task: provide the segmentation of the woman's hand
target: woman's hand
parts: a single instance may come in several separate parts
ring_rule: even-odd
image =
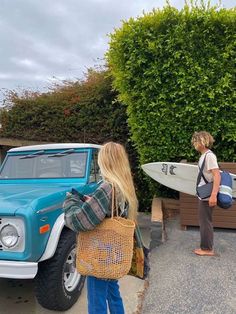
[[[91,196],[85,195],[84,196],[85,201],[87,201],[91,199]]]

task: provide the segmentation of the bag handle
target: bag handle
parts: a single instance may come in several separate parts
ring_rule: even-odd
[[[116,205],[115,207],[115,188],[113,182],[112,185],[112,201],[111,216],[112,220],[114,217],[114,209],[116,212],[116,216],[120,216],[118,214],[118,210]]]

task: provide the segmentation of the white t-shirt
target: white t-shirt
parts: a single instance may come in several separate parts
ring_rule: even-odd
[[[213,176],[211,172],[212,169],[218,169],[219,167],[217,162],[217,158],[215,154],[210,150],[207,151],[201,155],[201,156],[198,163],[199,168],[201,168],[203,161],[206,155],[205,166],[204,164],[203,174],[208,182],[213,182]],[[206,184],[206,183],[202,177],[201,178],[199,185],[200,186]]]

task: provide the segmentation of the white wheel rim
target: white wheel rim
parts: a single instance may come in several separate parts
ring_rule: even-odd
[[[77,272],[76,267],[76,248],[72,249],[74,250],[71,250],[68,256],[64,266],[64,272],[63,277],[65,289],[70,292],[74,290],[76,288],[81,277],[81,275]]]

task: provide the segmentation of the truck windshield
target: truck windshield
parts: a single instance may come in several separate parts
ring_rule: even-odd
[[[85,176],[86,172],[87,156],[88,152],[77,152],[73,150],[69,150],[60,152],[52,153],[39,151],[31,154],[27,153],[24,155],[8,155],[6,161],[0,171],[0,179],[31,178],[54,178],[59,177],[63,178],[68,177],[76,177],[81,178]]]

